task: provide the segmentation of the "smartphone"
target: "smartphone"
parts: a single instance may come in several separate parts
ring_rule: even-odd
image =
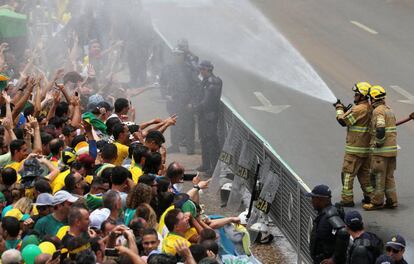
[[[61,256],[61,252],[62,251],[58,250],[54,252],[52,256],[52,260],[54,260]]]
[[[106,248],[105,251],[105,256],[114,257],[118,257],[119,255],[119,253],[117,249],[113,248]]]
[[[184,173],[183,180],[186,181],[192,181],[194,177],[195,177],[199,174],[198,173],[197,171],[188,171]]]

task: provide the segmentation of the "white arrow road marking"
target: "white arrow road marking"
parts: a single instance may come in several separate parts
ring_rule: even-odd
[[[370,33],[376,35],[374,34],[378,34],[378,32],[361,23],[357,21],[351,21],[349,22],[360,28]]]
[[[270,113],[277,114],[290,107],[290,105],[272,105],[272,103],[260,92],[255,91],[254,94],[258,100],[259,100],[262,105],[263,106],[251,106],[250,108],[261,111],[269,112]]]
[[[414,104],[414,95],[413,95],[399,86],[395,85],[391,85],[390,87],[398,93],[407,98],[409,100],[397,100],[400,102],[410,104]]]

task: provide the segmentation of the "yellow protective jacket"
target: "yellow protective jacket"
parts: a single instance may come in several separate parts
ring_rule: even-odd
[[[390,107],[386,105],[384,101],[382,100],[373,103],[372,106],[374,109],[372,114],[371,123],[371,127],[370,132],[372,137],[370,142],[372,155],[380,156],[385,157],[397,157],[397,142],[396,119],[394,113]]]
[[[337,106],[336,111],[336,117],[339,123],[346,126],[347,130],[345,153],[355,155],[361,157],[367,157],[370,152],[370,142],[371,136],[369,132],[371,113],[372,112],[370,104],[366,101],[362,101],[355,105],[350,109],[346,112],[344,112],[344,107],[341,105]]]

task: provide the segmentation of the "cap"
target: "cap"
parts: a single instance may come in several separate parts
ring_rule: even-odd
[[[150,186],[153,185],[154,181],[155,179],[156,181],[156,176],[155,176],[152,174],[145,174],[141,176],[140,175],[138,182],[138,183],[142,183]]]
[[[37,206],[49,206],[53,205],[54,198],[51,194],[47,193],[42,193],[38,195],[35,204]]]
[[[206,60],[204,60],[199,64],[199,68],[205,68],[203,69],[213,70],[214,66],[213,65],[210,61]]]
[[[349,227],[349,225],[362,223],[362,218],[361,214],[357,211],[353,210],[355,211],[350,211],[346,213],[345,218],[345,222]]]
[[[91,95],[88,100],[88,105],[90,104],[94,105],[93,104],[97,106],[98,104],[99,103],[104,102],[104,98],[101,95],[97,94],[93,94],[95,95]]]
[[[60,204],[66,201],[73,203],[77,201],[78,199],[78,197],[73,196],[73,195],[66,191],[62,190],[59,191],[54,194],[53,202],[53,206],[54,205]]]
[[[404,249],[406,246],[406,242],[404,238],[403,237],[399,235],[396,235],[392,237],[391,240],[386,243],[386,247],[390,247],[394,249],[399,250]]]
[[[101,228],[101,224],[106,220],[107,220],[110,214],[110,210],[107,208],[103,208],[101,209],[97,209],[92,212],[89,217],[90,221],[90,226],[95,228],[99,229]]]
[[[190,200],[188,200],[181,206],[181,211],[182,209],[183,213],[189,212],[194,218],[197,217],[197,210],[196,206],[194,202]]]
[[[45,171],[37,159],[28,159],[24,161],[23,169],[20,173],[21,177],[22,177],[22,181],[28,180],[32,180],[36,177],[43,176]]]
[[[73,163],[75,161],[76,157],[76,153],[72,148],[68,147],[62,151],[61,156],[62,161],[65,165],[69,165]]]
[[[393,257],[383,254],[385,255],[381,255],[376,261],[375,264],[393,264],[396,262],[391,258]]]
[[[306,194],[306,196],[311,197],[321,197],[330,198],[331,196],[331,191],[329,187],[325,185],[318,185],[313,188],[312,192]]]
[[[15,208],[14,208],[10,210],[4,215],[7,217],[13,217],[17,219],[19,221],[24,221],[31,217],[30,216],[29,214],[23,214],[19,209]]]

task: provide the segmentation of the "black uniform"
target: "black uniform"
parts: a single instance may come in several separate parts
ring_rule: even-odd
[[[354,239],[353,243],[349,246],[347,254],[347,264],[374,264],[376,260],[382,252],[383,246],[382,240],[372,233],[368,232],[364,232],[358,237]]]
[[[193,70],[186,64],[180,64],[168,65],[163,70],[160,77],[160,83],[162,87],[164,95],[170,96],[171,100],[167,101],[167,109],[170,114],[178,114],[179,120],[175,126],[171,127],[171,142],[173,147],[178,147],[182,140],[184,139],[188,153],[194,152],[195,123],[194,118],[194,111],[188,107],[193,101],[196,94],[196,87],[199,86],[199,81]]]
[[[198,113],[198,126],[202,152],[202,166],[206,171],[211,172],[213,171],[219,157],[220,150],[218,136],[218,120],[220,109],[220,101],[222,90],[222,80],[213,74],[203,79],[201,85],[199,101],[195,106],[196,113]]]
[[[311,232],[310,247],[310,253],[314,264],[319,264],[325,259],[333,258],[336,264],[345,263],[346,251],[349,240],[349,236],[345,228],[345,224],[341,218],[336,206],[330,205],[319,212],[313,223],[313,228]]]

